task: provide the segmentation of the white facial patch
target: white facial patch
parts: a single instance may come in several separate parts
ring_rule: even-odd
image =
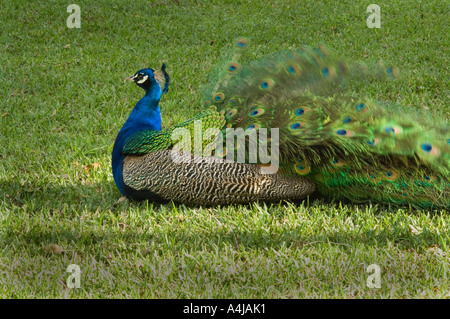
[[[148,75],[145,75],[142,79],[137,82],[139,84],[143,83],[148,79]]]

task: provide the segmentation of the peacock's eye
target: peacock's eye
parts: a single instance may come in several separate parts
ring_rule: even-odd
[[[134,77],[134,81],[138,84],[142,84],[142,83],[146,82],[149,76],[143,73],[136,73]]]

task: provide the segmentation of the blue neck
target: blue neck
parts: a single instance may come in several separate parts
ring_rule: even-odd
[[[161,94],[160,86],[156,86],[154,90],[147,91],[144,97],[137,103],[132,112],[118,134],[116,138],[112,154],[112,170],[114,179],[117,186],[121,193],[125,195],[123,182],[122,169],[122,163],[125,157],[121,152],[126,141],[130,136],[139,131],[146,130],[161,130],[161,115],[159,105]]]

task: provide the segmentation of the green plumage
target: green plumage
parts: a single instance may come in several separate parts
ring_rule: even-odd
[[[122,152],[129,154],[145,154],[156,151],[165,150],[171,147],[175,142],[171,135],[178,129],[185,129],[189,131],[190,136],[194,137],[194,125],[195,121],[201,121],[202,125],[202,130],[206,130],[210,128],[221,128],[226,124],[222,114],[217,113],[213,107],[212,109],[205,111],[186,121],[172,127],[167,128],[160,131],[146,130],[141,131],[131,136],[126,142]],[[202,148],[206,145],[207,141],[202,141]],[[178,145],[181,147],[184,145]]]
[[[240,128],[252,130],[279,128],[279,154],[280,168],[277,174],[289,178],[307,179],[316,184],[318,190],[326,197],[362,202],[371,201],[399,204],[411,204],[418,207],[435,208],[449,208],[449,166],[450,134],[447,120],[433,116],[429,113],[408,108],[392,103],[382,103],[362,97],[344,96],[348,87],[375,78],[394,79],[399,71],[393,67],[386,67],[379,63],[371,67],[361,63],[347,63],[330,55],[324,46],[280,53],[245,65],[239,63],[240,56],[248,49],[247,39],[239,39],[236,44],[238,48],[231,61],[224,64],[205,92],[204,103],[207,109],[192,119],[162,131],[144,131],[131,137],[125,145],[124,152],[131,154],[144,154],[179,146],[184,150],[189,149],[198,155],[199,145],[203,148],[213,139],[202,140],[201,144],[195,143],[194,123],[197,119],[202,121],[202,133],[211,128],[219,129],[224,140],[227,134],[225,128]],[[181,127],[191,132],[192,141],[179,143],[172,140],[172,133]],[[223,156],[233,150],[226,150],[215,155]],[[270,146],[269,139],[263,142]],[[209,164],[211,169],[215,169],[213,164]]]

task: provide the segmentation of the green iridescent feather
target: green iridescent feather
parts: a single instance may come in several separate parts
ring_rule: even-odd
[[[305,48],[299,51],[283,52],[246,65],[240,65],[235,57],[231,63],[225,64],[225,71],[220,71],[212,89],[206,90],[205,105],[214,105],[220,110],[224,110],[228,125],[234,127],[280,128],[280,154],[281,174],[286,174],[303,176],[315,182],[322,194],[339,199],[346,198],[356,202],[371,200],[401,204],[409,204],[425,207],[449,207],[449,173],[450,151],[448,120],[424,112],[391,103],[382,103],[362,97],[345,97],[346,89],[369,79],[380,78],[392,79],[397,77],[398,69],[378,63],[370,67],[362,63],[350,64],[331,56],[323,46],[316,49]],[[253,115],[254,110],[261,110]]]
[[[179,139],[173,139],[173,133],[178,129],[186,129],[192,138],[191,151],[195,153],[194,144],[194,135],[195,122],[201,123],[201,129],[204,131],[210,128],[216,128],[221,129],[225,124],[225,120],[223,114],[219,114],[213,107],[205,111],[186,121],[172,127],[167,128],[160,131],[144,130],[136,133],[129,138],[125,143],[122,153],[129,154],[145,154],[160,150],[165,150],[179,143]],[[212,141],[202,140],[200,145],[203,148]],[[184,145],[180,145],[181,148]]]

